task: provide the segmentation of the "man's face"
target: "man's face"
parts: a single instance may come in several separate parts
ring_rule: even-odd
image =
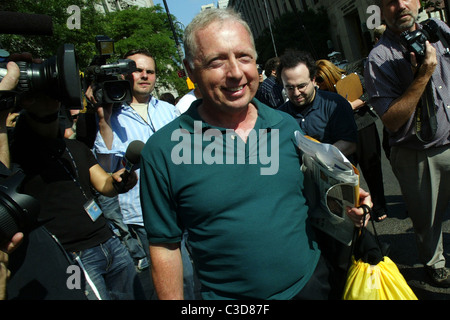
[[[385,21],[387,26],[394,32],[399,34],[404,31],[411,31],[415,29],[415,23],[418,17],[418,11],[420,7],[420,0],[383,0],[381,9],[382,13],[382,17]]]
[[[232,112],[246,108],[255,95],[259,85],[259,79],[256,61],[256,52],[252,43],[250,36],[247,31],[241,24],[234,22],[221,23],[215,22],[207,27],[196,32],[197,50],[194,61],[194,69],[188,68],[192,80],[197,83],[202,94],[203,98],[203,105],[207,108],[211,108],[225,112]]]
[[[148,99],[151,93],[154,89],[156,80],[155,65],[154,59],[145,55],[141,54],[136,54],[126,58],[133,60],[136,64],[137,70],[131,74],[128,75],[124,78],[130,81],[132,85],[133,97],[133,102],[138,102],[139,98]]]
[[[298,107],[302,107],[310,103],[314,100],[315,94],[315,84],[314,79],[311,80],[309,71],[306,65],[300,62],[296,67],[287,69],[283,69],[281,73],[281,77],[285,89],[289,99],[294,105]]]

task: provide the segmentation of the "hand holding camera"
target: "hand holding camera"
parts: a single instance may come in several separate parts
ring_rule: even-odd
[[[0,82],[0,91],[7,91],[14,90],[16,87],[19,81],[20,74],[20,70],[18,66],[15,62],[9,61],[6,65],[6,69],[7,73]]]
[[[14,105],[14,101],[15,93],[11,91],[14,90],[17,85],[19,80],[20,72],[19,68],[15,62],[9,62],[6,67],[7,67],[7,73],[4,78],[0,80],[0,127],[2,132],[6,132],[6,128],[8,125],[8,118],[11,110]]]

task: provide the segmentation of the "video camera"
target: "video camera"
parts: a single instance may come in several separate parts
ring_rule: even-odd
[[[418,29],[414,31],[404,31],[401,35],[402,40],[410,52],[414,52],[416,56],[419,65],[423,60],[425,56],[426,47],[425,43],[427,40],[431,43],[442,41],[448,50],[448,41],[445,37],[439,25],[432,19],[429,19],[420,24],[424,27],[422,29]]]
[[[128,74],[134,72],[136,69],[136,65],[134,61],[129,59],[119,59],[116,63],[106,64],[107,59],[114,53],[114,40],[105,35],[97,35],[95,39],[97,48],[99,55],[95,56],[91,64],[87,70],[87,74],[88,80],[94,84],[93,88],[95,98],[98,104],[122,102],[131,102],[132,98],[131,83],[127,80],[119,80],[118,76],[122,74]]]
[[[64,106],[70,109],[79,109],[83,108],[82,99],[81,83],[75,50],[73,44],[65,44],[59,47],[56,55],[43,61],[43,63],[31,63],[23,61],[15,61],[20,69],[20,74],[19,83],[15,91],[17,94],[28,92],[38,92],[46,94],[51,97],[62,102]],[[6,66],[8,62],[0,62],[0,82],[7,73]]]

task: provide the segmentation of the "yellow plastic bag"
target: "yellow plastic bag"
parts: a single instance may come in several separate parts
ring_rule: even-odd
[[[395,263],[389,257],[384,256],[382,261],[375,265],[371,265],[360,260],[356,261],[352,256],[352,263],[348,271],[343,297],[344,300],[417,300],[417,298],[398,269]]]

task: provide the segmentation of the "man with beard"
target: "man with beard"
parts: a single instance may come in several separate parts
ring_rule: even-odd
[[[356,151],[357,129],[354,118],[353,111],[349,102],[337,93],[329,92],[318,89],[315,83],[317,67],[310,54],[306,52],[290,51],[280,57],[280,63],[276,72],[280,76],[289,99],[289,100],[277,109],[291,114],[297,121],[302,129],[306,134],[323,143],[331,144],[338,148],[351,161],[351,155]]]
[[[419,257],[435,285],[443,287],[450,287],[450,279],[443,252],[442,233],[442,222],[450,201],[450,90],[449,86],[450,58],[441,40],[434,43],[424,42],[425,52],[423,56],[413,53],[403,40],[401,34],[406,31],[410,32],[420,30],[424,27],[417,22],[419,9],[421,5],[420,0],[383,0],[376,3],[381,9],[382,17],[386,21],[387,28],[382,37],[369,55],[365,71],[365,81],[371,104],[379,115],[389,133],[391,152],[390,160],[394,172],[399,182],[416,235]],[[450,28],[441,21],[433,20],[446,38],[450,40]]]

